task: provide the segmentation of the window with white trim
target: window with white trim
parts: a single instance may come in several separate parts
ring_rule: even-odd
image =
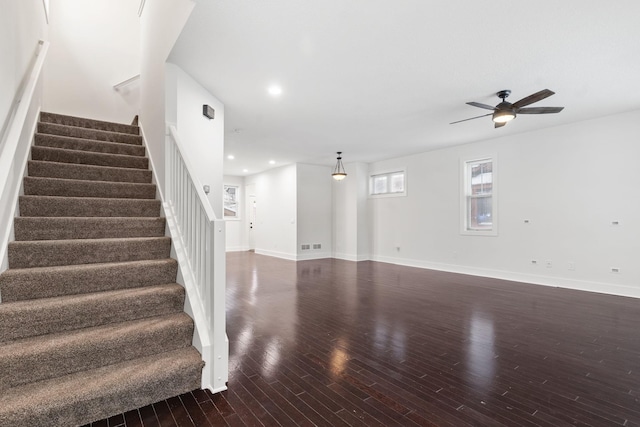
[[[231,185],[224,185],[223,199],[224,217],[226,219],[240,219],[239,210],[239,186]]]
[[[374,197],[381,196],[401,196],[406,195],[406,172],[403,170],[397,170],[397,171],[382,173],[375,173],[370,175],[369,190],[370,195]]]
[[[464,179],[463,198],[463,209],[462,216],[463,220],[462,229],[463,234],[474,234],[497,235],[497,216],[496,173],[496,162],[494,157],[474,160],[464,161],[463,166]]]

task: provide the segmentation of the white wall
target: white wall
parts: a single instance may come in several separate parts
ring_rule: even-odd
[[[247,239],[248,237],[246,232],[247,228],[247,210],[244,183],[244,178],[237,176],[229,176],[225,175],[223,178],[223,184],[238,186],[240,191],[238,197],[240,208],[239,219],[226,219],[226,251],[246,251],[249,249]]]
[[[331,167],[297,163],[296,167],[297,197],[297,260],[308,259],[327,258],[332,256],[333,239],[332,220],[332,211],[333,205]],[[311,248],[307,250],[300,249],[303,244],[309,244]],[[314,249],[313,244],[321,244],[321,249]]]
[[[297,258],[297,237],[296,165],[292,164],[273,169],[260,174],[245,177],[245,187],[254,183],[256,196],[256,223],[254,224],[255,248],[256,253],[294,260]]]
[[[137,81],[118,93],[113,89],[114,85],[140,73],[140,24],[138,14],[138,3],[130,0],[50,0],[50,47],[44,82],[44,110],[59,113],[125,123],[130,123],[139,110],[139,86]]]
[[[335,181],[333,185],[333,205],[334,257],[354,261],[360,261],[369,259],[369,242],[368,209],[368,163],[349,163],[345,165],[348,177],[341,181]]]
[[[16,95],[24,83],[25,76],[34,62],[39,40],[46,40],[48,31],[42,0],[0,0],[0,132],[0,138],[4,137],[12,107],[17,100]],[[4,142],[0,140],[0,146]]]
[[[640,111],[613,116],[375,163],[370,165],[370,172],[407,167],[408,196],[370,200],[370,214],[373,259],[383,261],[543,284],[640,297],[640,264],[636,259],[640,251],[640,201],[638,197],[637,164],[640,153]],[[497,154],[499,173],[499,235],[495,237],[460,235],[460,162],[462,158],[487,156]],[[612,266],[621,269],[619,274],[610,273]],[[545,267],[546,261],[552,261],[552,268]],[[575,263],[575,270],[569,270],[569,263]],[[611,221],[619,221],[621,225],[613,226]],[[531,259],[538,260],[538,265],[532,265]]]
[[[196,177],[202,185],[210,185],[210,192],[208,198],[217,218],[222,219],[223,164],[224,144],[224,105],[179,67],[166,64],[174,69],[168,77],[176,78],[175,84],[169,85],[176,88],[176,127],[181,141],[186,151],[184,155],[195,170]],[[204,104],[212,106],[215,111],[215,118],[211,120],[205,117],[202,110]]]
[[[173,46],[192,11],[195,4],[192,0],[163,0],[162,2],[156,1],[147,1],[140,19],[140,53],[141,57],[140,70],[140,124],[144,134],[149,153],[158,181],[160,191],[164,190],[164,180],[165,102],[165,62]],[[137,6],[140,2],[131,2]]]

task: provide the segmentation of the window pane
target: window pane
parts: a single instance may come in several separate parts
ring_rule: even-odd
[[[474,195],[491,194],[493,178],[492,175],[492,161],[488,161],[471,165],[471,194]]]
[[[492,214],[492,196],[482,196],[478,197],[467,197],[468,211],[468,229],[491,230],[493,225]]]
[[[237,218],[239,216],[238,207],[238,187],[234,186],[228,186],[224,185],[224,198],[223,202],[224,212],[224,216],[227,217]]]
[[[399,174],[395,174],[391,175],[391,192],[394,193],[400,192],[404,192],[404,173],[397,173]]]
[[[386,175],[382,175],[384,176],[374,176],[373,179],[373,194],[380,194],[387,193],[388,191],[388,180]]]

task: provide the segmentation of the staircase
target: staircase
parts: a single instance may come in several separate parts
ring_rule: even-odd
[[[78,118],[42,112],[24,182],[24,194],[19,201],[20,217],[14,219],[15,241],[8,244],[9,268],[0,277],[0,426],[74,426],[101,419],[171,397],[200,387],[203,363],[200,354],[192,345],[193,321],[183,311],[185,290],[176,283],[177,263],[170,256],[171,241],[165,234],[165,219],[160,217],[160,208],[138,127]]]

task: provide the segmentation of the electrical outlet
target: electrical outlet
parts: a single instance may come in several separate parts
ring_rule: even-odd
[[[545,263],[546,268],[552,268],[552,261],[548,260]]]
[[[569,263],[568,261],[568,270],[573,271],[575,271],[575,262],[570,261]]]

